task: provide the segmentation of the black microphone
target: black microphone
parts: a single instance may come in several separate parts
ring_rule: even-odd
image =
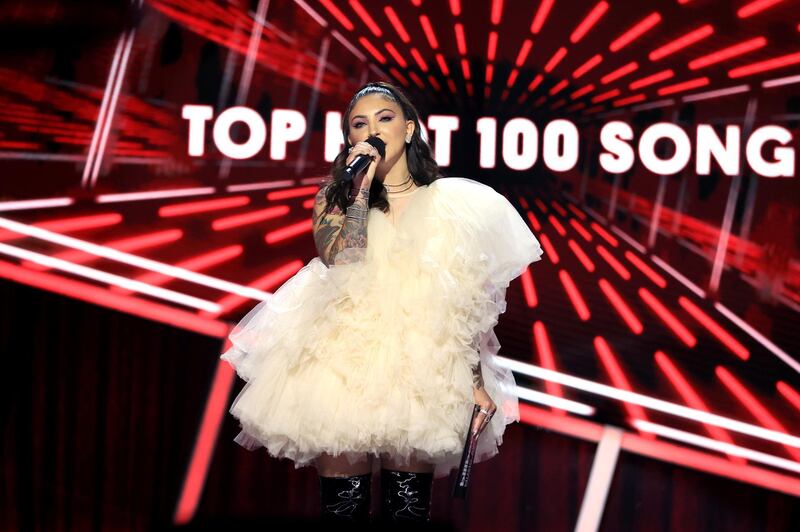
[[[351,181],[362,171],[367,168],[372,160],[371,156],[362,154],[358,154],[348,166],[344,170],[344,174],[343,181]],[[385,143],[379,137],[371,136],[365,140],[374,147],[375,147],[382,158],[385,158]]]

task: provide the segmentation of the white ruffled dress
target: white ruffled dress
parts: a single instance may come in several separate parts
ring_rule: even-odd
[[[385,213],[375,207],[368,212],[368,247],[342,250],[329,268],[316,256],[240,321],[229,336],[233,346],[222,355],[247,383],[229,409],[243,428],[234,441],[251,450],[264,446],[272,457],[292,459],[296,468],[310,465],[321,452],[344,456],[352,463],[365,453],[387,453],[404,463],[412,456],[435,464],[434,477],[443,477],[458,467],[474,404],[472,370],[480,358],[485,388],[499,409],[479,439],[476,463],[496,455],[507,424],[520,420],[514,378],[510,371],[498,366],[495,358],[500,346],[493,329],[506,308],[505,289],[531,263],[541,258],[542,247],[512,205],[492,188],[471,179],[450,176],[419,188]],[[375,472],[380,460],[373,460]]]

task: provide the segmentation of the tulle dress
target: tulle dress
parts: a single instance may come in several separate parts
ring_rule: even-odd
[[[296,468],[310,465],[322,452],[344,456],[352,463],[365,453],[388,453],[404,464],[413,456],[435,464],[434,478],[444,477],[458,467],[473,407],[473,368],[480,359],[485,389],[499,408],[480,437],[475,460],[481,462],[497,454],[507,424],[520,420],[512,372],[498,365],[495,358],[500,346],[493,329],[506,308],[505,289],[529,264],[542,258],[542,247],[512,205],[491,187],[464,177],[446,177],[418,189],[392,203],[389,214],[373,207],[368,214],[368,247],[343,249],[328,268],[317,256],[244,317],[229,335],[233,346],[222,355],[247,382],[229,409],[242,425],[235,441],[249,450],[265,447],[271,456],[292,459]],[[376,472],[380,460],[372,460]]]

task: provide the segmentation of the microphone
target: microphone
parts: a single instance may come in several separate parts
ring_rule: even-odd
[[[362,154],[358,154],[348,166],[344,170],[344,174],[343,181],[351,181],[362,171],[366,169],[372,160],[370,156]],[[385,157],[385,143],[379,137],[371,136],[365,140],[370,144],[377,149],[382,159]]]

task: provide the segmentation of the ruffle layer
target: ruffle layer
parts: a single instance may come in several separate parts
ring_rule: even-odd
[[[464,178],[443,178],[420,191],[395,228],[377,208],[370,211],[367,250],[343,250],[330,268],[315,257],[267,300],[256,305],[231,332],[232,348],[222,355],[247,383],[230,408],[243,427],[235,441],[249,449],[265,447],[272,456],[293,459],[296,468],[309,465],[322,453],[346,456],[351,462],[364,453],[387,453],[402,462],[413,456],[436,464],[435,477],[442,477],[458,466],[472,411],[472,369],[480,359],[485,388],[499,409],[478,442],[477,463],[498,454],[506,424],[520,420],[513,374],[495,362],[500,346],[493,329],[506,308],[505,290],[528,264],[541,258],[539,243],[507,200],[486,185]]]

